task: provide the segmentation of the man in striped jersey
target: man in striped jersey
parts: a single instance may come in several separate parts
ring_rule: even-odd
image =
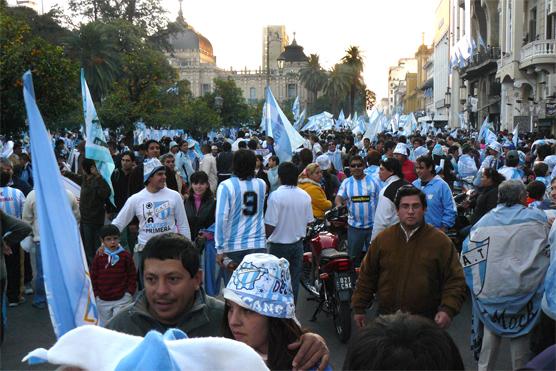
[[[19,244],[12,246],[11,253],[6,255],[6,264],[8,284],[6,293],[10,307],[16,306],[24,301],[23,295],[23,290],[21,286],[21,277],[24,253]],[[0,174],[0,209],[10,216],[22,220],[22,215],[23,205],[25,201],[25,197],[22,191],[15,188],[8,186],[12,179],[10,172],[1,171]]]
[[[266,252],[266,239],[263,219],[266,185],[263,180],[255,177],[256,156],[251,150],[240,150],[234,153],[232,164],[233,174],[231,178],[224,181],[218,186],[215,225],[215,243],[218,253],[217,262],[227,268],[232,269],[239,264],[245,255],[256,252]]]
[[[343,181],[338,191],[335,202],[337,207],[345,204],[348,208],[348,247],[350,258],[354,261],[357,266],[361,263],[361,251],[365,251],[369,244],[371,239],[375,211],[378,200],[379,190],[372,176],[364,174],[364,162],[361,156],[357,155],[350,158],[350,168],[352,176]]]

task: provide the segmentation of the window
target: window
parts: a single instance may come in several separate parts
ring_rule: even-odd
[[[294,98],[297,96],[297,85],[295,84],[287,84],[287,99]]]
[[[207,94],[211,92],[211,85],[209,84],[202,84],[202,95],[203,95]]]
[[[531,42],[537,39],[537,24],[536,20],[537,16],[537,8],[535,7],[530,10],[529,17],[529,37],[528,41]]]
[[[256,88],[254,87],[250,87],[249,94],[250,99],[256,99],[257,97],[256,92]]]

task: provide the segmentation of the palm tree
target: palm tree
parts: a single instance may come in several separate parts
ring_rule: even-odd
[[[344,96],[346,95],[350,88],[351,76],[349,69],[346,65],[342,64],[337,64],[328,72],[328,80],[324,88],[325,92],[330,98],[333,114],[338,114],[339,103]]]
[[[326,84],[327,78],[326,73],[320,64],[319,59],[319,55],[315,54],[310,54],[309,58],[308,65],[300,70],[300,80],[304,85],[307,90],[311,93],[311,97],[310,101],[314,104],[317,100],[318,92],[322,90]]]
[[[121,53],[119,43],[117,37],[118,34],[112,25],[99,22],[91,22],[83,25],[69,40],[69,53],[79,60],[85,71],[85,75],[94,100],[99,100],[107,95],[113,84],[120,74],[120,59]]]
[[[350,96],[350,114],[354,115],[355,107],[355,98],[357,91],[364,88],[364,84],[362,74],[364,66],[363,58],[362,54],[360,50],[357,46],[350,46],[346,51],[346,55],[342,59],[343,64],[347,66],[350,77],[349,98]]]

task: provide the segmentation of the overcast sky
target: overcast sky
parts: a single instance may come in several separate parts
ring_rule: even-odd
[[[399,58],[414,56],[415,51],[421,43],[422,33],[425,32],[425,42],[430,45],[433,34],[434,11],[439,0],[345,0],[341,1],[321,0],[281,0],[277,1],[257,0],[211,0],[193,1],[183,0],[184,19],[211,41],[219,67],[227,69],[231,67],[238,69],[257,69],[261,65],[262,53],[262,28],[266,25],[284,25],[291,41],[295,31],[297,40],[307,55],[314,53],[319,54],[322,66],[328,69],[340,60],[348,46],[353,45],[358,46],[363,52],[365,65],[364,76],[367,86],[376,93],[378,98],[387,97],[387,75],[389,66],[396,65]],[[168,17],[173,20],[177,16],[179,5],[178,0],[162,0],[163,7],[168,10]],[[55,2],[64,7],[68,0],[43,0],[46,11]]]

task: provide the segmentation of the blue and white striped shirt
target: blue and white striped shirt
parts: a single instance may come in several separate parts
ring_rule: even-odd
[[[18,189],[6,186],[7,187],[0,187],[0,208],[7,214],[13,217],[20,219],[22,218],[22,214],[23,206],[25,201],[25,197],[23,193]]]
[[[379,190],[372,176],[367,175],[359,181],[353,177],[346,178],[340,186],[337,195],[346,201],[348,209],[348,224],[352,227],[362,229],[372,228],[374,220],[374,215],[378,201]]]
[[[266,184],[262,179],[254,178],[247,180],[242,180],[234,176],[218,185],[215,225],[215,243],[218,253],[231,252],[252,249],[266,249],[266,238],[263,218],[264,214],[264,202],[266,190]]]

